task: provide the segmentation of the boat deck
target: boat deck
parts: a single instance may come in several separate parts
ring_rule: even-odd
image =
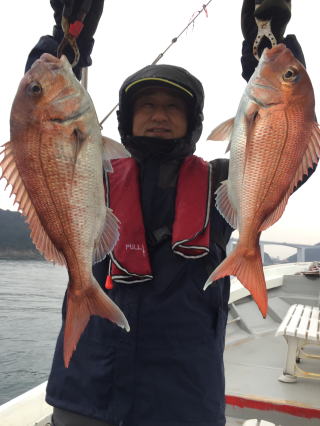
[[[275,333],[291,304],[298,303],[314,306],[319,306],[320,294],[320,278],[301,275],[284,276],[282,286],[269,290],[269,312],[267,318],[263,319],[257,307],[250,297],[237,301],[230,306],[229,321],[227,329],[225,359],[227,407],[227,415],[246,418],[259,418],[283,425],[320,425],[320,380],[312,379],[298,378],[296,383],[283,383],[278,380],[284,369],[287,352],[287,344],[283,336],[275,337]],[[320,360],[302,359],[300,365],[303,369],[320,374]],[[313,352],[320,355],[320,346],[312,346]]]

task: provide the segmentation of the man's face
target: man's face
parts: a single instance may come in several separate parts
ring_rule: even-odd
[[[183,98],[176,94],[174,90],[163,88],[155,88],[144,89],[137,97],[133,107],[133,123],[132,132],[133,136],[141,136],[154,137],[166,139],[172,139],[184,137],[187,133],[187,107]]]

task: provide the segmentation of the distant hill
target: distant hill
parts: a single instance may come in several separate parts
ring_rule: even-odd
[[[25,223],[24,218],[20,213],[8,210],[4,210],[0,209],[0,259],[43,259],[33,244],[30,238],[30,232],[27,224]]]
[[[266,252],[264,252],[264,260],[263,265],[266,266],[267,266],[277,263],[276,261],[277,260],[273,258]]]
[[[20,213],[8,210],[4,210],[0,209],[0,259],[32,259],[43,260],[43,257],[39,253],[33,244],[30,238],[30,231],[27,224],[25,223],[24,218]],[[305,261],[320,261],[320,242],[313,247],[305,249]],[[270,265],[275,263],[279,263],[279,260],[271,258],[266,252],[265,257],[264,265]],[[282,261],[283,263],[290,262],[297,262],[297,256],[295,254]]]

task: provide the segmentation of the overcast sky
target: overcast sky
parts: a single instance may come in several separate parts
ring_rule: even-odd
[[[183,29],[198,10],[202,8],[202,0],[106,0],[104,12],[95,37],[96,41],[93,53],[93,66],[89,68],[89,93],[93,99],[100,121],[118,101],[118,89],[127,76],[153,61]],[[240,15],[242,0],[213,0],[207,8],[208,17],[203,12],[188,30],[170,49],[159,63],[168,63],[185,67],[202,81],[206,93],[204,130],[196,153],[208,160],[224,156],[226,142],[206,141],[206,137],[216,125],[235,114],[246,83],[241,76],[240,60],[242,39],[240,27]],[[1,143],[9,140],[9,119],[11,105],[19,83],[23,75],[25,62],[29,52],[41,35],[51,33],[53,22],[52,10],[48,0],[16,0],[2,3],[2,17],[0,29],[1,37],[1,78],[2,86],[0,116],[0,135]],[[278,222],[262,234],[262,239],[310,244],[320,242],[319,218],[320,214],[319,192],[320,172],[319,168],[304,186],[291,197],[285,213]],[[316,111],[319,118],[320,88],[320,63],[319,44],[314,38],[319,25],[320,5],[319,0],[292,0],[292,18],[287,28],[287,34],[295,33],[303,49],[309,74],[313,83],[316,99]],[[104,124],[103,134],[119,140],[115,113]],[[0,209],[15,209],[5,190],[3,180],[0,184]],[[267,251],[274,255],[282,256],[293,253],[294,250],[268,246]]]

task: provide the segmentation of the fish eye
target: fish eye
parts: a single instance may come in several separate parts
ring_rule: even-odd
[[[298,70],[296,68],[290,67],[283,75],[283,79],[286,81],[292,81],[296,80],[296,79],[298,75]]]
[[[36,81],[35,81],[31,83],[30,83],[27,89],[28,93],[33,96],[37,96],[41,95],[42,91],[42,87],[40,83]]]

